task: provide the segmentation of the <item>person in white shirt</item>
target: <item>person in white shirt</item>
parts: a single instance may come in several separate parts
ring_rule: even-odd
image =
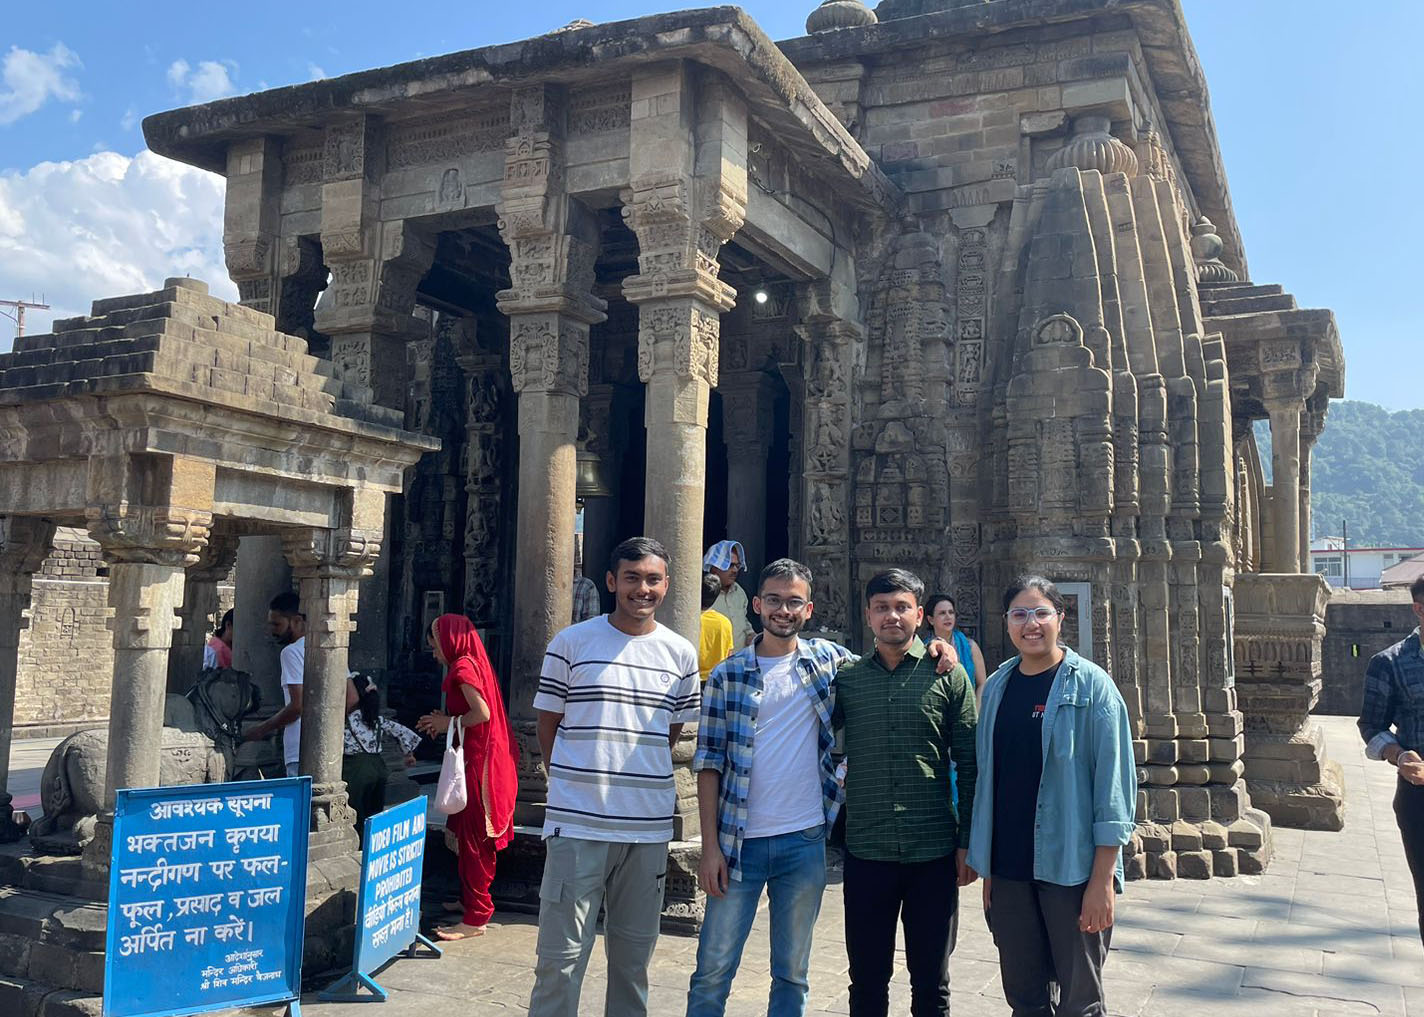
[[[280,678],[284,701],[284,707],[267,720],[254,726],[245,733],[245,741],[262,741],[275,731],[282,731],[284,769],[286,776],[295,777],[299,773],[300,739],[305,659],[305,618],[300,609],[300,600],[296,593],[288,591],[273,598],[269,605],[268,620],[269,634],[280,648]],[[358,700],[356,689],[348,677],[346,684],[346,709],[348,713],[357,706]]]
[[[295,777],[298,773],[305,650],[305,618],[300,609],[300,600],[296,593],[287,591],[273,598],[269,605],[268,624],[271,637],[280,648],[281,685],[284,699],[284,707],[268,719],[248,730],[245,735],[246,741],[262,741],[274,731],[281,730],[283,737],[283,755],[286,776]]]
[[[748,567],[745,550],[739,541],[723,540],[711,546],[705,554],[703,563],[704,571],[715,575],[721,583],[722,590],[711,608],[728,618],[733,623],[733,648],[740,648],[750,644],[755,635],[755,630],[749,618],[749,599],[738,578]]]
[[[660,542],[641,536],[621,543],[612,553],[605,584],[614,595],[614,612],[565,628],[549,643],[535,700],[539,745],[549,775],[545,827],[546,860],[541,888],[535,981],[529,1007],[530,1017],[565,1017],[577,1013],[581,983],[594,939],[600,906],[604,907],[607,966],[606,1017],[641,1017],[647,1013],[648,964],[657,943],[676,800],[671,750],[685,723],[698,719],[699,679],[697,651],[688,640],[658,623],[654,616],[668,589],[670,557]]]

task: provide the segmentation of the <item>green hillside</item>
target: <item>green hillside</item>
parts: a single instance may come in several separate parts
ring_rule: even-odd
[[[1424,410],[1391,412],[1373,404],[1354,401],[1333,402],[1312,459],[1312,519],[1315,537],[1341,534],[1342,522],[1348,522],[1351,546],[1424,546]],[[1268,480],[1270,475],[1270,433],[1263,420],[1256,429]]]

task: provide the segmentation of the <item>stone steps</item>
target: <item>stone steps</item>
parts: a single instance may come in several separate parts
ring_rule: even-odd
[[[97,1014],[103,985],[106,908],[101,904],[69,896],[5,887],[0,889],[0,1013],[22,1017],[68,1017]]]

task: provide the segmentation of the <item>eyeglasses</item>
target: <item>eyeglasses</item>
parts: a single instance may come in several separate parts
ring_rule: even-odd
[[[1030,618],[1043,625],[1060,613],[1053,607],[1041,606],[1033,609],[1018,608],[1005,612],[1010,624],[1017,626],[1026,625]]]
[[[776,595],[764,595],[759,598],[763,607],[771,611],[776,611],[784,608],[793,612],[799,612],[807,606],[808,601],[800,598],[794,598],[784,599]]]

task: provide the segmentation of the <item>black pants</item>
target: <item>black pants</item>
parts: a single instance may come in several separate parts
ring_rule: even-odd
[[[1419,915],[1421,940],[1424,940],[1424,786],[1412,785],[1401,776],[1398,781],[1394,804],[1394,809],[1401,834],[1406,857],[1413,878]]]
[[[897,921],[903,924],[907,964],[912,990],[911,1017],[946,1017],[949,1013],[949,958],[957,939],[958,874],[953,854],[927,862],[906,864],[861,859],[846,851],[844,869],[845,932],[850,978],[849,1004],[851,1017],[887,1017],[889,998],[888,986],[893,972]]]
[[[347,785],[349,803],[356,814],[356,829],[359,841],[364,841],[364,828],[366,820],[384,810],[388,776],[388,768],[382,756],[374,753],[357,753],[343,756],[342,776]]]
[[[1014,1017],[1101,1017],[1107,1013],[1102,986],[1102,969],[1109,947],[1111,928],[1099,933],[1083,933],[1078,929],[1085,884],[1071,887],[1035,881],[1029,882],[993,877],[991,885],[991,903],[985,914],[999,954],[1003,988]]]

